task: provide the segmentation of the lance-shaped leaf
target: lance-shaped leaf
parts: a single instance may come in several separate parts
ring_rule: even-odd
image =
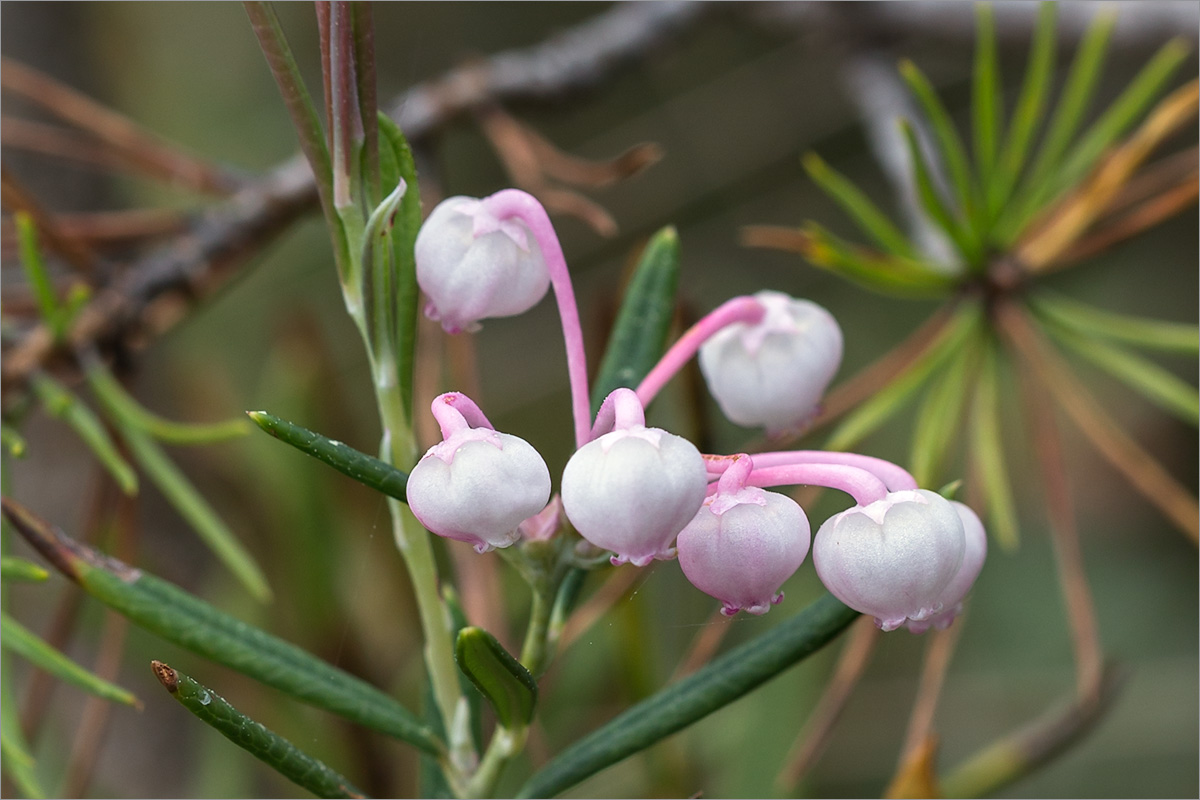
[[[21,728],[16,697],[12,685],[15,678],[15,671],[9,667],[7,657],[0,651],[0,769],[6,779],[10,780],[23,797],[42,798],[47,796],[40,785],[35,772],[36,764]]]
[[[47,579],[49,574],[46,570],[37,565],[19,558],[5,556],[0,559],[0,576],[5,580],[38,581],[43,581]]]
[[[219,695],[183,673],[159,661],[151,661],[152,670],[159,681],[176,700],[195,716],[296,784],[322,798],[360,798],[365,796],[345,778],[322,762],[299,749],[293,743],[245,715]]]
[[[276,438],[327,464],[348,476],[378,491],[403,502],[407,502],[405,492],[408,475],[379,459],[356,450],[339,441],[328,438],[263,411],[252,411],[247,414],[259,427]]]
[[[464,628],[458,633],[455,649],[455,658],[460,669],[480,691],[494,709],[499,725],[511,731],[519,731],[527,727],[533,717],[538,688],[535,680],[520,662],[508,653],[495,637],[480,628],[471,626]]]
[[[936,369],[961,348],[976,327],[980,317],[980,310],[976,304],[969,303],[955,312],[955,316],[926,347],[924,351],[899,375],[846,417],[830,436],[825,446],[832,450],[843,450],[853,446],[876,429],[899,410]]]
[[[13,525],[52,565],[102,603],[126,616],[129,620],[168,641],[220,663],[305,702],[410,743],[427,752],[439,754],[445,749],[439,739],[398,701],[365,682],[272,635],[236,619],[170,583],[104,555],[65,536],[9,498],[3,498],[3,512]]]
[[[1005,464],[999,404],[999,365],[995,347],[987,347],[984,352],[973,402],[971,421],[971,457],[982,484],[991,525],[987,529],[1004,548],[1012,550],[1018,545],[1018,523],[1012,491]]]
[[[111,475],[125,494],[134,496],[138,489],[137,474],[120,453],[98,417],[74,395],[56,381],[43,373],[33,375],[31,385],[49,414],[63,420],[80,437]]]
[[[934,485],[947,452],[954,440],[968,388],[972,382],[976,365],[976,348],[969,343],[957,352],[941,375],[932,381],[920,408],[914,428],[909,467],[920,486]]]
[[[922,208],[929,219],[949,237],[966,263],[970,265],[978,265],[981,254],[981,248],[975,232],[966,221],[958,218],[941,197],[918,141],[915,130],[910,122],[902,119],[899,124],[906,144],[918,197]]]
[[[716,659],[689,676],[642,701],[570,746],[534,774],[518,793],[518,797],[551,797],[574,785],[600,770],[648,747],[734,701],[818,650],[845,629],[859,614],[827,594],[790,619]]]
[[[1105,339],[1143,348],[1194,356],[1200,353],[1200,326],[1137,317],[1110,312],[1041,290],[1029,297],[1028,303],[1038,316],[1087,337]]]
[[[918,259],[919,255],[907,238],[851,181],[830,167],[815,153],[807,153],[803,159],[803,166],[813,181],[832,197],[866,234],[870,237],[886,252],[914,260]]]
[[[155,439],[171,444],[192,445],[209,444],[246,435],[251,429],[244,419],[235,419],[214,423],[183,423],[165,419],[147,410],[125,391],[107,369],[98,364],[88,367],[88,381],[95,392],[104,399],[105,406],[126,426],[135,428],[148,434]]]
[[[47,643],[6,614],[0,613],[0,641],[4,648],[26,659],[53,676],[70,683],[96,696],[140,709],[142,704],[132,693],[90,672]]]
[[[591,401],[593,415],[608,394],[620,387],[635,388],[664,354],[675,306],[680,262],[679,236],[673,227],[666,227],[657,232],[646,245],[634,274],[627,289],[594,384]]]
[[[989,4],[980,3],[976,6],[977,14],[977,37],[973,77],[972,106],[976,166],[986,197],[991,198],[993,194],[990,188],[994,178],[997,148],[1002,124],[1001,90],[997,53],[993,10]]]

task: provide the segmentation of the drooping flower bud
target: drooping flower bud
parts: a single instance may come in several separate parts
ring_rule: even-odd
[[[972,509],[960,502],[950,501],[963,525],[965,537],[965,547],[963,561],[958,571],[942,593],[941,598],[943,609],[940,613],[924,621],[907,621],[906,626],[912,633],[922,633],[932,627],[941,630],[946,629],[962,611],[962,604],[973,585],[981,570],[987,554],[987,536],[982,522]]]
[[[730,617],[741,610],[760,616],[783,599],[781,586],[801,565],[809,549],[810,527],[806,515],[799,505],[785,495],[744,485],[753,464],[748,456],[738,456],[734,464],[722,474],[716,493],[708,497],[693,519],[678,536],[677,545],[680,566],[688,580],[700,590],[722,601],[722,613]]]
[[[816,413],[820,399],[840,365],[843,343],[840,327],[829,312],[811,301],[792,298],[779,292],[763,291],[753,296],[766,310],[762,320],[755,324],[733,323],[714,335],[699,349],[699,365],[711,392],[723,412],[731,421],[744,426],[763,426],[771,433],[803,426]]]
[[[538,244],[525,223],[517,219],[500,219],[489,211],[486,200],[457,196],[446,199],[437,206],[423,224],[415,242],[416,275],[419,285],[428,298],[425,313],[451,333],[476,329],[480,319],[517,315],[533,307],[546,293],[550,284],[549,273]]]
[[[966,546],[963,524],[951,503],[932,491],[908,490],[890,493],[886,498],[863,506],[856,506],[831,517],[819,528],[813,543],[813,562],[819,577],[828,590],[849,607],[874,616],[879,627],[888,632],[910,621],[922,622],[944,610],[943,593],[961,567]]]
[[[424,526],[437,535],[473,544],[478,552],[507,547],[520,539],[519,525],[545,508],[550,495],[551,483],[548,468],[536,450],[523,439],[496,431],[470,399],[458,393],[440,395],[433,403],[433,413],[441,426],[444,440],[430,448],[410,473],[406,492],[410,509]]]
[[[597,428],[614,428],[580,448],[567,463],[562,480],[562,500],[565,513],[578,532],[593,545],[614,552],[613,564],[629,562],[642,567],[655,558],[663,559],[672,557],[671,541],[695,515],[706,495],[706,468],[697,448],[685,439],[661,429],[645,427],[642,407],[633,391],[619,388],[608,397],[598,416]]]

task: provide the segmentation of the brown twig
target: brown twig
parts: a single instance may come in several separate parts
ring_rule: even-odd
[[[880,633],[871,617],[862,617],[853,623],[830,680],[791,749],[783,767],[776,780],[776,788],[785,790],[795,786],[817,761],[823,753],[835,726],[869,662]]]
[[[1064,597],[1074,650],[1077,692],[1081,698],[1092,695],[1097,689],[1103,670],[1103,658],[1091,590],[1087,580],[1072,501],[1068,473],[1062,451],[1061,437],[1054,418],[1054,411],[1044,387],[1036,382],[1030,366],[1022,364],[1022,381],[1027,409],[1033,424],[1033,436],[1044,487],[1047,513],[1055,551],[1059,582]]]
[[[724,639],[732,628],[731,620],[723,615],[720,608],[717,608],[697,632],[684,656],[668,681],[672,683],[696,671],[706,664],[716,653]]]
[[[965,616],[961,616],[946,630],[933,631],[928,641],[918,690],[901,753],[900,764],[904,764],[919,756],[921,751],[932,736],[935,713],[948,669],[965,621]]]
[[[565,652],[573,642],[589,629],[619,601],[629,593],[639,579],[648,580],[647,570],[617,568],[611,571],[600,588],[571,615],[560,636],[558,648],[560,652]]]
[[[169,144],[122,115],[40,72],[9,58],[3,58],[0,85],[95,137],[112,151],[147,174],[203,192],[221,195],[227,194],[240,184],[230,174]]]
[[[1002,331],[1012,345],[1031,366],[1054,398],[1080,430],[1106,460],[1129,480],[1132,485],[1158,508],[1195,543],[1200,539],[1200,508],[1195,497],[1185,488],[1156,460],[1131,438],[1102,408],[1072,374],[1064,360],[1057,356],[1037,333],[1026,315],[1012,304],[1003,304],[997,316]]]
[[[67,239],[80,242],[95,250],[110,246],[126,246],[159,237],[183,233],[187,230],[188,220],[184,213],[171,209],[146,208],[104,212],[91,212],[71,214],[55,214],[54,219],[58,232]],[[10,219],[0,220],[0,236],[5,257],[16,254],[15,227]]]

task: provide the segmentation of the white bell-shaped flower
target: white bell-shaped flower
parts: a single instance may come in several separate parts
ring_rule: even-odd
[[[756,324],[734,323],[717,332],[699,349],[699,365],[711,392],[726,417],[737,424],[750,427],[763,426],[771,433],[802,427],[815,415],[824,392],[840,365],[843,348],[842,333],[834,317],[818,304],[772,291],[762,291],[753,296],[765,308],[763,318]]]
[[[808,552],[810,543],[810,525],[802,508],[786,495],[742,485],[749,470],[740,475],[732,475],[733,466],[722,477],[716,494],[709,497],[693,519],[677,537],[679,564],[688,580],[700,590],[722,601],[724,615],[731,616],[742,610],[759,616],[783,599],[780,587],[799,568]]]
[[[697,447],[685,439],[661,429],[645,427],[640,404],[631,389],[617,389],[605,402],[605,407],[622,406],[616,413],[615,428],[580,448],[568,462],[563,474],[561,497],[566,516],[581,536],[597,547],[614,552],[613,564],[628,562],[641,567],[654,560],[672,557],[671,541],[695,515],[705,498],[707,482],[706,468]]]
[[[428,450],[409,475],[406,492],[409,505],[417,519],[430,531],[440,536],[473,544],[478,552],[510,546],[520,538],[519,525],[544,509],[550,496],[551,482],[548,468],[539,453],[522,438],[495,431],[470,400],[458,393],[449,393],[434,400],[434,410],[446,438]]]
[[[878,626],[888,632],[910,621],[922,622],[943,611],[945,590],[960,569],[966,547],[963,523],[951,502],[928,490],[909,490],[890,493],[886,498],[864,506],[855,506],[828,519],[817,532],[812,546],[815,569],[826,588],[847,606],[875,617]]]
[[[932,627],[941,630],[946,629],[961,612],[963,603],[981,570],[987,555],[987,536],[983,524],[974,511],[964,504],[956,501],[950,501],[963,525],[965,537],[965,547],[963,561],[958,571],[942,593],[941,600],[944,610],[925,621],[907,621],[906,626],[912,633],[922,633]]]
[[[515,315],[527,311],[542,299],[550,285],[549,273],[538,243],[523,221],[516,219],[500,219],[490,213],[485,202],[474,198],[457,196],[446,199],[436,207],[423,224],[415,242],[416,275],[419,285],[428,298],[424,313],[452,333],[476,329],[480,319]]]

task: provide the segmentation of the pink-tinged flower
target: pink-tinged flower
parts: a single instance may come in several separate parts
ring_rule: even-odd
[[[419,285],[428,298],[424,313],[451,333],[476,329],[480,319],[516,315],[528,310],[542,299],[550,286],[550,276],[538,242],[524,222],[515,218],[502,219],[493,214],[484,200],[458,196],[446,199],[436,207],[423,224],[415,242],[416,275]]]
[[[981,570],[987,554],[987,538],[984,526],[975,512],[963,503],[950,501],[962,523],[965,536],[965,550],[962,564],[952,580],[943,591],[941,597],[943,611],[925,621],[910,621],[905,625],[912,633],[923,633],[930,627],[940,630],[947,628],[961,612],[963,603]]]
[[[843,340],[841,330],[832,315],[817,304],[772,291],[762,291],[753,296],[766,310],[760,322],[752,324],[741,322],[724,327],[699,348],[699,364],[711,392],[724,414],[733,422],[749,427],[763,426],[771,433],[802,427],[816,414],[823,393],[839,367],[842,358]]]
[[[410,473],[406,492],[409,505],[417,519],[430,531],[440,536],[473,544],[478,552],[510,546],[520,538],[519,525],[542,510],[550,496],[551,483],[548,468],[536,450],[523,439],[496,431],[470,399],[460,393],[447,393],[436,398],[432,406],[445,440],[430,448]]]
[[[696,447],[685,439],[661,429],[645,427],[642,408],[633,391],[619,388],[610,395],[598,414],[597,429],[614,428],[580,448],[568,462],[563,474],[561,495],[565,514],[580,535],[597,547],[615,552],[611,562],[644,566],[652,560],[672,557],[671,541],[695,515],[705,497],[707,482],[705,465]]]
[[[707,498],[693,519],[678,535],[677,546],[680,566],[688,580],[700,590],[722,601],[724,615],[731,616],[742,610],[759,616],[783,599],[780,586],[799,568],[808,552],[810,541],[810,525],[801,507],[785,495],[744,485],[752,467],[751,458],[742,454],[722,475],[716,493]]]
[[[885,499],[849,509],[829,518],[818,531],[813,542],[813,559],[816,571],[827,589],[845,604],[862,613],[873,615],[881,629],[889,632],[911,620],[920,623],[943,611],[944,593],[962,565],[966,544],[963,523],[951,502],[928,490],[908,490],[890,493]]]

